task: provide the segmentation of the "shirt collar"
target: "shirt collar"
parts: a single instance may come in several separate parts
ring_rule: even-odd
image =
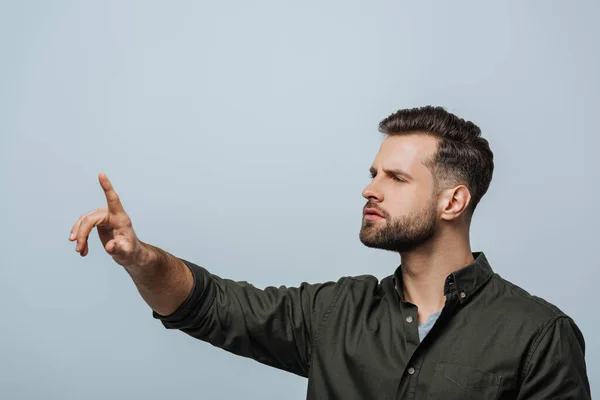
[[[481,251],[479,252],[472,252],[474,262],[451,273],[446,278],[444,289],[445,296],[457,290],[459,300],[462,304],[481,288],[494,273],[484,253]],[[393,282],[402,301],[404,301],[401,282],[402,282],[402,265],[399,265],[395,271],[392,278]]]

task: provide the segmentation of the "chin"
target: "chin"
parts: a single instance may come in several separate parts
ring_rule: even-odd
[[[377,248],[378,244],[375,238],[375,236],[373,232],[366,232],[362,229],[359,235],[359,238],[362,243],[363,244],[368,247],[373,247]]]

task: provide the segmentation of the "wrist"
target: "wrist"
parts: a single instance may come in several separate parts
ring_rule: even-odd
[[[156,265],[158,261],[158,256],[157,252],[154,247],[146,243],[140,241],[141,256],[140,254],[141,265],[146,267]]]
[[[138,244],[136,252],[135,260],[132,267],[142,269],[147,269],[152,266],[156,264],[158,258],[156,252],[151,245],[138,240]]]

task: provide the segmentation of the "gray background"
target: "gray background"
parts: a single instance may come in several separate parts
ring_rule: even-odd
[[[0,173],[2,214],[0,288],[0,397],[4,399],[53,399],[278,398],[304,399],[307,380],[228,353],[176,331],[167,331],[151,314],[127,274],[104,253],[94,232],[88,257],[81,258],[67,238],[72,225],[80,215],[105,204],[96,174],[105,170],[120,195],[141,239],[202,265],[220,276],[249,281],[260,286],[331,280],[354,274],[389,275],[399,262],[397,255],[363,247],[358,238],[364,187],[369,181],[368,169],[383,137],[377,131],[377,122],[399,108],[435,103],[479,124],[495,153],[496,169],[491,187],[476,212],[472,228],[472,250],[484,252],[499,275],[554,303],[575,319],[586,337],[588,370],[593,390],[600,386],[600,327],[597,296],[599,282],[597,188],[599,175],[597,118],[600,103],[599,2],[508,2],[308,1],[140,2],[6,1],[0,2]]]

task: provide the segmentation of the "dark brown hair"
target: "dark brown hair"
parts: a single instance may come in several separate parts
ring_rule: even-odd
[[[413,134],[427,134],[438,138],[438,149],[436,153],[431,159],[426,161],[425,165],[431,170],[435,180],[437,195],[443,189],[459,184],[464,184],[468,189],[471,195],[471,200],[469,206],[465,212],[469,220],[479,202],[488,189],[491,182],[494,168],[493,154],[486,139],[482,137],[480,128],[473,123],[448,112],[443,107],[425,106],[417,108],[399,110],[381,121],[379,125],[379,131],[388,135]]]

